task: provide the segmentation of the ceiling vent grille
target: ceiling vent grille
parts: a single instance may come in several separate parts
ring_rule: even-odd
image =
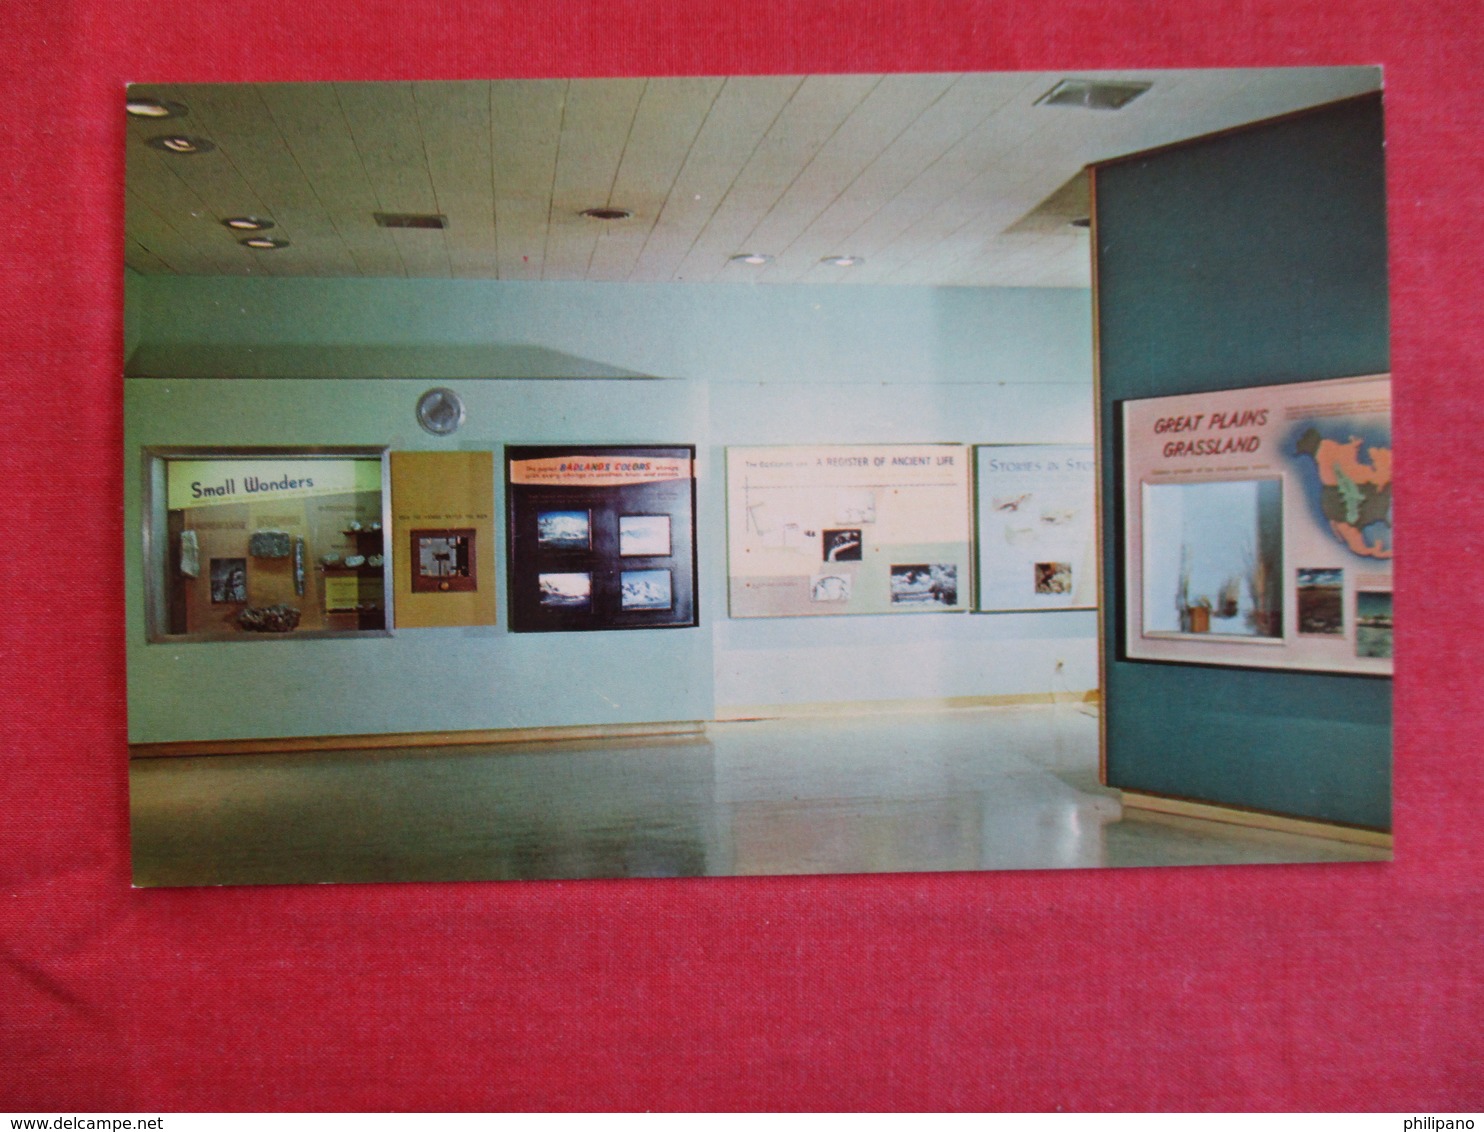
[[[373,216],[377,225],[384,228],[403,229],[447,229],[447,217],[439,214],[395,213],[375,212]]]
[[[1152,84],[1144,82],[1119,82],[1077,79],[1063,79],[1039,99],[1034,105],[1074,107],[1098,110],[1119,110],[1149,89]]]

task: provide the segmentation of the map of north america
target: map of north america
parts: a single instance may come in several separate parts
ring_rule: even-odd
[[[1318,504],[1334,535],[1356,555],[1374,559],[1393,558],[1391,509],[1392,457],[1390,446],[1383,444],[1367,444],[1363,438],[1352,435],[1344,442],[1324,437],[1319,428],[1311,425],[1298,437],[1294,454],[1311,459],[1319,481]]]

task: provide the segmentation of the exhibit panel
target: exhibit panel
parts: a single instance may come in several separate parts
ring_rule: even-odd
[[[1126,655],[1131,659],[1390,675],[1391,671],[1392,475],[1389,378],[1374,376],[1125,401],[1122,405]]]
[[[693,446],[510,446],[506,447],[507,508],[511,627],[517,633],[689,627],[697,625],[695,519],[695,450]]]
[[[497,617],[494,562],[494,456],[489,450],[466,451],[400,451],[391,453],[390,464],[394,545],[398,554],[393,570],[398,604],[398,629],[493,625]]]
[[[969,449],[961,444],[735,448],[727,449],[729,604],[731,617],[783,617],[843,614],[960,612],[970,607],[971,526]]]
[[[184,449],[145,452],[148,639],[238,640],[291,635],[328,635],[385,630],[389,624],[385,579],[387,558],[383,544],[383,460],[380,452],[303,452]]]
[[[1097,608],[1097,558],[1095,540],[1095,455],[1091,445],[979,445],[975,449],[978,582],[975,610],[985,612]]]

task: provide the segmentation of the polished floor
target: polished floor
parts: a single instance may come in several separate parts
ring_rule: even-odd
[[[1089,708],[1070,704],[944,712],[710,724],[704,736],[662,739],[147,759],[130,763],[134,882],[141,886],[438,880],[762,875],[1387,860],[1389,852],[1321,839],[1123,810],[1116,793],[1097,783],[1097,720]]]

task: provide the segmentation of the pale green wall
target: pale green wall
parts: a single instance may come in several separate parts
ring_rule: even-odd
[[[403,630],[388,640],[145,644],[137,537],[129,552],[130,735],[133,741],[702,719],[735,705],[972,695],[1090,688],[1097,682],[1091,613],[729,621],[725,601],[724,448],[730,444],[878,441],[1085,442],[1091,437],[1090,303],[1083,291],[840,287],[524,284],[477,282],[135,277],[126,280],[131,357],[126,392],[126,491],[129,531],[139,530],[139,448],[148,445],[386,445],[393,448],[493,448],[523,442],[682,442],[699,448],[700,628],[687,630],[520,635],[507,632],[501,531],[498,626],[489,630]],[[455,387],[469,404],[468,422],[452,442],[425,435],[411,417],[415,395],[434,381]]]
[[[1090,301],[1087,292],[1074,290],[710,285],[521,284],[476,281],[149,277],[130,286],[144,293],[139,312],[148,325],[131,372],[197,376],[550,377],[644,374],[708,382],[1066,383],[1091,387]]]

